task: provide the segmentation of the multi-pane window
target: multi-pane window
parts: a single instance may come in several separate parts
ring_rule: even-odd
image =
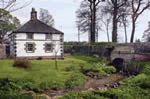
[[[27,33],[27,39],[33,39],[33,33]]]
[[[46,34],[46,40],[51,40],[52,38],[52,34]]]
[[[34,46],[33,44],[28,44],[27,47],[27,51],[29,52],[33,52]]]
[[[53,44],[47,43],[44,44],[45,48],[44,47],[45,52],[52,52],[53,50]]]
[[[27,53],[34,53],[36,49],[35,47],[35,43],[31,42],[27,42],[25,45],[25,49]]]

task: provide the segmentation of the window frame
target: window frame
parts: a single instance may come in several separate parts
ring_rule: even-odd
[[[45,43],[44,46],[45,53],[49,53],[53,52],[54,48],[54,45],[51,43]],[[49,45],[51,45],[51,49],[50,47],[51,50],[47,50],[47,45],[51,44]]]
[[[29,53],[34,53],[36,49],[35,47],[35,43],[31,42],[26,42],[25,47],[26,52]],[[32,48],[33,47],[31,52],[30,50],[29,52],[29,44],[32,44]]]

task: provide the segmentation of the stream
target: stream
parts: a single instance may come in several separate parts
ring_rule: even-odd
[[[61,96],[67,92],[75,90],[82,91],[90,90],[94,90],[96,89],[101,90],[111,88],[113,88],[116,83],[117,82],[121,81],[125,78],[127,77],[119,74],[110,74],[110,76],[106,77],[105,77],[102,79],[98,79],[90,78],[90,77],[84,82],[85,83],[79,86],[77,86],[73,88],[62,88],[54,90],[50,89],[49,89],[45,92],[43,93],[46,95],[50,97],[52,98],[45,98],[48,99],[55,99],[55,96]]]

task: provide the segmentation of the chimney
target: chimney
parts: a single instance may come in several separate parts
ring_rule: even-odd
[[[37,19],[37,11],[35,11],[35,8],[32,8],[31,16],[31,20],[33,20]]]

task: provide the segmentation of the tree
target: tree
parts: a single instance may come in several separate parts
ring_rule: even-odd
[[[52,44],[54,50],[55,58],[55,68],[58,69],[57,58],[57,53],[59,52],[60,48],[60,42],[54,42],[53,46]]]
[[[91,42],[95,42],[96,26],[96,13],[98,5],[101,1],[106,1],[104,0],[88,0],[90,4],[90,10],[91,14],[90,19],[91,19],[90,30],[91,37],[89,38],[91,38]]]
[[[48,10],[41,8],[40,9],[40,16],[39,17],[40,21],[41,21],[46,24],[50,26],[54,26],[54,20],[52,16],[49,12]]]
[[[20,4],[19,1],[20,0],[0,0],[0,8],[7,11],[12,12],[23,8],[27,6],[31,3],[31,1],[29,2],[25,2],[24,4]]]
[[[94,42],[96,41],[95,38],[96,38],[95,36],[97,32],[96,33],[96,29],[98,29],[98,25],[97,22],[98,20],[97,15],[96,13],[98,8],[98,4],[102,1],[105,1],[103,0],[85,0],[81,2],[80,9],[79,9],[76,11],[78,20],[77,22],[77,26],[79,26],[82,33],[83,32],[89,32],[90,38],[90,42]]]
[[[143,37],[144,41],[149,42],[150,42],[150,22],[148,22],[148,29],[145,30],[143,34]]]
[[[102,6],[105,8],[103,8],[105,11],[105,13],[111,13],[113,17],[112,20],[112,27],[113,25],[112,32],[112,42],[117,42],[117,33],[118,35],[117,31],[118,27],[118,23],[120,16],[120,14],[123,10],[121,8],[126,6],[126,4],[127,0],[105,0],[107,1],[105,6]]]
[[[149,8],[150,8],[150,0],[130,0],[130,2],[129,2],[131,6],[132,12],[131,11],[132,23],[132,30],[131,35],[130,42],[133,43],[135,31],[136,26],[136,22],[138,18],[143,12]]]
[[[128,39],[127,36],[127,28],[129,24],[129,16],[131,11],[129,7],[130,6],[125,5],[127,6],[121,8],[120,17],[119,19],[120,27],[123,27],[124,28],[125,38],[125,42],[126,44]]]
[[[4,42],[2,41],[6,39],[7,33],[8,32],[15,29],[20,26],[20,22],[18,18],[17,17],[13,17],[9,12],[3,9],[0,9],[0,13],[1,11],[0,16],[1,16],[0,19],[1,30],[0,33],[0,43]]]
[[[20,25],[20,21],[15,17],[14,17],[9,13],[17,10],[18,10],[25,7],[31,3],[32,2],[27,2],[23,4],[21,4],[20,5],[19,0],[1,0],[0,3],[0,42],[1,44],[4,39],[8,31],[10,31],[14,29],[18,26]]]
[[[76,23],[78,28],[80,32],[80,34],[87,33],[91,32],[90,31],[90,22],[91,24],[90,19],[90,14],[91,14],[89,9],[90,7],[89,2],[87,1],[82,1],[80,5],[80,8],[76,11],[77,19]],[[90,35],[91,34],[87,35],[90,36]]]

